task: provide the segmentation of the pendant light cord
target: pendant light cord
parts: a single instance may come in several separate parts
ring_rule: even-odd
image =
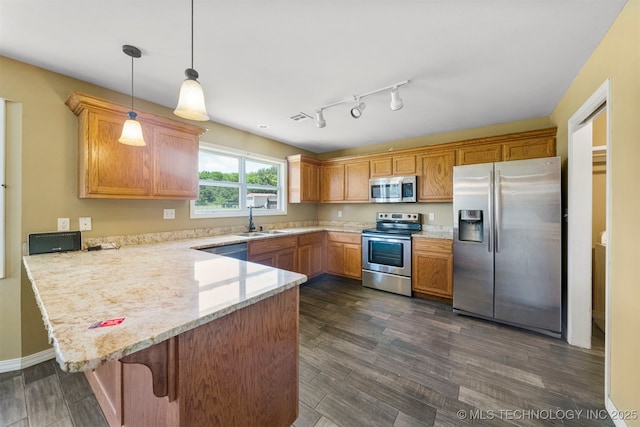
[[[132,55],[131,57],[131,111],[133,111],[134,99],[134,59]]]

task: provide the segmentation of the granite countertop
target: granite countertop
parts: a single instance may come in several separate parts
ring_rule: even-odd
[[[318,231],[362,232],[362,228],[324,225],[281,229],[279,233],[260,232],[231,234],[126,246],[117,250],[87,251],[24,256],[24,263],[60,366],[66,371],[75,372],[93,369],[109,360],[115,360],[148,347],[305,282],[306,276],[296,273],[195,250],[205,248]],[[452,231],[446,227],[428,227],[420,233],[415,233],[414,237],[452,239]],[[124,317],[120,325],[89,328],[96,323]]]
[[[214,237],[135,246],[125,246],[118,250],[87,251],[24,256],[24,264],[30,280],[58,361],[63,370],[73,372],[90,370],[109,360],[115,360],[160,342],[305,282],[305,275],[211,254],[192,249],[193,245],[207,246],[205,241],[219,239]],[[112,326],[89,328],[96,323],[124,317],[122,323]]]

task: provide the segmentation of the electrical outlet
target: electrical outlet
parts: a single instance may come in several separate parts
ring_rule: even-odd
[[[342,216],[342,211],[340,210],[338,210],[337,214],[338,218],[341,218]]]
[[[58,225],[57,226],[57,230],[60,231],[69,231],[70,229],[70,222],[69,218],[58,218],[57,221]]]
[[[175,209],[164,209],[163,219],[175,219]]]
[[[428,215],[428,220],[430,221],[434,221],[435,219],[435,213],[433,212],[429,212]]]
[[[91,217],[80,217],[79,220],[79,230],[82,231],[89,231],[93,228],[92,227]]]

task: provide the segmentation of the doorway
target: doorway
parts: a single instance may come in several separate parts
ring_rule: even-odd
[[[567,253],[567,342],[572,345],[587,348],[591,348],[592,324],[592,297],[592,266],[594,238],[600,239],[600,235],[594,237],[593,200],[594,145],[593,141],[594,119],[604,120],[603,138],[605,143],[597,142],[598,145],[605,145],[605,149],[599,146],[597,150],[601,159],[606,162],[605,191],[605,208],[604,231],[611,229],[610,216],[611,196],[611,170],[612,166],[608,152],[611,146],[610,117],[610,80],[606,80],[568,121],[568,230]],[[605,402],[609,399],[610,356],[609,311],[609,289],[610,285],[608,263],[610,256],[611,239],[609,233],[604,251],[604,282],[605,296],[603,301],[605,338]],[[597,127],[603,123],[596,122]]]

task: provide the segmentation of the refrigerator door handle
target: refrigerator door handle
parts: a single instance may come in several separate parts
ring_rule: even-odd
[[[494,233],[493,224],[493,194],[494,196],[493,172],[491,169],[488,173],[488,180],[489,184],[488,195],[488,208],[487,212],[489,228],[488,245],[488,252],[493,252],[492,246],[494,241],[493,231]]]
[[[495,235],[494,244],[496,253],[500,253],[499,244],[500,237],[501,217],[501,178],[499,170],[496,173],[494,186],[495,212]]]

